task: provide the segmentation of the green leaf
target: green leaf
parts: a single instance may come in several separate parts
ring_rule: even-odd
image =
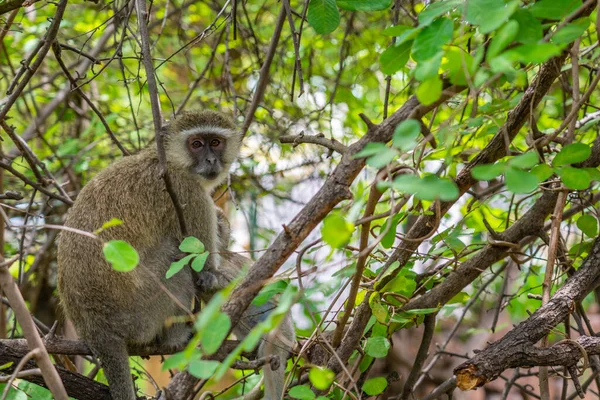
[[[220,362],[212,360],[194,360],[189,363],[188,369],[190,374],[199,379],[209,379],[214,373],[219,366]]]
[[[414,78],[421,82],[438,75],[444,52],[440,50],[437,54],[430,58],[419,62],[414,70]]]
[[[416,145],[416,140],[420,134],[421,128],[419,122],[413,119],[409,119],[402,122],[396,127],[394,131],[392,145],[399,150],[405,152],[413,149]]]
[[[519,26],[519,30],[516,39],[519,43],[529,44],[539,42],[543,37],[543,28],[541,23],[532,13],[525,9],[518,9],[511,18],[518,22]]]
[[[466,12],[465,19],[470,23],[474,25],[478,25],[481,33],[490,33],[505,23],[518,8],[520,2],[518,0],[514,0],[507,3],[503,0],[468,0],[466,7]]]
[[[572,42],[581,36],[586,31],[590,24],[589,18],[585,17],[580,19],[566,25],[555,33],[550,40],[554,43],[563,44],[567,44]]]
[[[559,55],[562,52],[561,47],[551,43],[537,43],[535,44],[524,44],[505,52],[504,55],[507,59],[514,62],[531,63],[537,64],[542,63],[548,60],[552,57]]]
[[[589,158],[591,154],[591,150],[590,146],[582,143],[575,143],[564,146],[561,151],[557,154],[552,162],[553,166],[557,167],[581,162]]]
[[[409,58],[413,41],[406,41],[398,44],[391,45],[381,54],[380,59],[381,70],[387,75],[391,75],[403,68],[406,64]]]
[[[396,214],[388,219],[384,228],[384,230],[387,230],[384,236],[381,241],[381,245],[385,248],[388,249],[392,247],[395,241],[396,237],[397,226],[403,214]]]
[[[165,275],[167,279],[169,279],[173,276],[179,272],[188,264],[191,259],[195,257],[195,255],[191,254],[187,256],[178,261],[171,263],[171,264]]]
[[[521,193],[523,194],[532,192],[536,189],[539,182],[537,176],[530,172],[523,171],[519,169],[512,167],[508,167],[505,173],[505,177],[506,185],[509,190],[514,193]]]
[[[529,169],[533,167],[539,163],[539,159],[537,154],[535,151],[531,151],[512,158],[508,161],[508,165],[514,167],[522,169]]]
[[[501,51],[505,49],[516,37],[519,31],[519,23],[514,20],[510,20],[499,30],[493,38],[488,49],[486,56],[486,60],[490,60],[499,55]]]
[[[337,0],[337,5],[341,8],[345,10],[354,11],[379,11],[388,9],[392,5],[392,0]]]
[[[396,37],[406,32],[407,31],[414,30],[418,30],[411,27],[412,26],[402,25],[395,25],[386,28],[380,33],[386,36],[392,36]]]
[[[372,311],[373,314],[377,320],[379,322],[383,324],[387,323],[388,315],[389,315],[387,310],[378,300],[376,301],[372,301],[370,304]]]
[[[542,163],[532,168],[530,172],[534,174],[538,179],[539,182],[542,182],[549,178],[549,177],[553,175],[554,171],[553,169],[546,164]]]
[[[109,228],[123,224],[123,221],[117,218],[113,218],[103,224],[100,230],[104,230]]]
[[[372,337],[367,339],[367,343],[365,347],[365,352],[370,356],[377,358],[381,358],[386,356],[391,346],[389,340],[384,337]]]
[[[429,59],[436,55],[442,48],[442,46],[448,43],[452,40],[453,32],[453,22],[447,18],[439,18],[430,25],[424,28],[417,36],[412,47],[412,56],[415,61],[424,61]]]
[[[442,66],[443,69],[448,71],[448,73],[451,83],[459,85],[465,85],[468,83],[467,76],[473,77],[477,70],[478,64],[472,55],[457,47],[453,46],[447,46]]]
[[[333,248],[341,248],[348,242],[351,237],[354,230],[354,225],[346,220],[338,213],[332,213],[325,218],[321,232],[324,241]]]
[[[421,27],[413,28],[408,26],[402,25],[397,25],[386,28],[382,32],[382,34],[388,36],[395,36],[396,38],[394,45],[398,46],[408,41],[412,41],[422,29]]]
[[[416,95],[418,100],[424,105],[429,105],[435,103],[440,97],[442,92],[443,86],[443,82],[437,75],[422,82],[418,87],[416,91]]]
[[[309,387],[305,385],[298,385],[300,386],[295,386],[290,389],[288,393],[289,396],[295,399],[306,400],[310,400],[315,399],[315,395]]]
[[[259,307],[264,304],[268,301],[274,296],[283,292],[287,287],[289,283],[284,280],[278,280],[264,287],[254,299],[253,298],[252,304]]]
[[[193,260],[191,264],[192,269],[197,272],[200,272],[204,267],[206,262],[209,255],[209,252],[204,252],[204,253],[197,255]]]
[[[426,26],[430,24],[438,17],[452,10],[458,6],[463,4],[463,0],[447,0],[430,4],[418,15],[419,25],[422,26]]]
[[[210,329],[206,329],[202,332],[201,341],[203,353],[207,355],[213,355],[219,348],[228,335],[231,325],[230,317],[226,313],[221,313],[211,320]]]
[[[375,396],[381,394],[386,389],[388,384],[386,379],[383,377],[379,377],[375,378],[369,379],[363,384],[362,390],[368,395],[371,396]]]
[[[370,142],[360,151],[354,154],[353,158],[360,158],[369,157],[377,154],[383,151],[383,150],[388,147],[383,143],[379,142]]]
[[[577,226],[585,235],[589,237],[594,238],[598,235],[598,222],[594,216],[587,214],[581,216],[577,221]]]
[[[467,302],[470,298],[471,296],[468,294],[464,292],[460,292],[454,296],[446,303],[447,305],[454,304],[463,304]]]
[[[189,253],[203,253],[205,250],[205,246],[200,240],[193,236],[185,237],[179,247],[182,252]]]
[[[534,16],[541,19],[560,20],[570,14],[582,5],[581,0],[541,0],[534,3],[530,10]]]
[[[393,161],[398,157],[398,152],[394,149],[386,146],[381,149],[381,151],[367,159],[366,164],[375,168],[379,169],[389,164]]]
[[[340,22],[340,15],[335,0],[310,0],[307,16],[307,19],[309,23],[315,30],[319,34],[324,35],[333,32],[338,26]]]
[[[474,178],[481,181],[485,180],[486,181],[492,180],[502,174],[506,168],[506,164],[503,162],[497,162],[499,163],[491,164],[477,165],[472,169],[471,173]]]
[[[413,194],[418,198],[424,200],[433,200],[440,199],[444,201],[448,201],[455,200],[459,195],[459,190],[455,183],[446,178],[440,178],[434,175],[428,175],[422,178],[420,178],[414,175],[399,175],[393,182],[391,186],[401,192]]]
[[[127,272],[132,270],[139,264],[139,255],[135,249],[128,243],[122,240],[112,240],[105,243],[103,247],[103,253],[105,258],[111,265],[114,270],[121,272]]]
[[[326,390],[330,387],[333,382],[335,377],[335,373],[327,368],[317,367],[312,367],[309,372],[309,379],[312,385],[317,389],[322,390]]]
[[[556,172],[560,177],[564,185],[571,189],[578,190],[584,190],[588,188],[591,182],[591,178],[589,174],[586,170],[577,168],[569,167],[561,167]]]

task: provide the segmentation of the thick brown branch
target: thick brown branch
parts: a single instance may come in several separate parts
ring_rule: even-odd
[[[573,349],[566,351],[566,346],[573,346],[568,342],[564,342],[559,346],[554,347],[533,349],[533,345],[543,338],[556,326],[565,320],[574,309],[576,303],[580,302],[592,290],[600,284],[600,239],[596,239],[587,257],[580,268],[560,287],[547,304],[541,307],[526,320],[520,324],[501,339],[480,352],[474,357],[456,368],[454,372],[457,376],[459,389],[468,390],[478,387],[498,377],[505,369],[525,365],[572,365],[582,356],[581,351],[577,349],[578,357]],[[580,338],[582,346],[587,350],[598,351],[597,337],[588,342]],[[565,358],[564,353],[569,353],[570,357]]]

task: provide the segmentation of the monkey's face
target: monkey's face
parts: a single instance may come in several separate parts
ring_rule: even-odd
[[[226,138],[220,135],[214,134],[198,134],[187,137],[187,146],[194,162],[192,168],[193,171],[208,180],[213,180],[217,179],[224,169],[224,154],[226,146]]]

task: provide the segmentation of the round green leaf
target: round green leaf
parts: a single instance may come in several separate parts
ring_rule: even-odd
[[[220,364],[220,362],[212,360],[194,360],[190,362],[188,369],[190,374],[199,379],[209,379],[214,373]]]
[[[574,11],[582,5],[581,0],[541,0],[534,3],[530,9],[534,16],[543,19],[560,20]]]
[[[413,149],[416,145],[416,140],[420,133],[421,129],[420,124],[416,120],[410,119],[402,122],[397,126],[394,132],[392,145],[401,151],[407,151]]]
[[[591,154],[591,150],[590,146],[582,143],[575,143],[564,146],[561,151],[557,154],[552,162],[553,166],[557,167],[581,162],[586,160]]]
[[[417,36],[412,47],[412,56],[415,61],[424,61],[429,59],[436,55],[443,48],[441,47],[452,40],[453,32],[453,23],[450,19],[442,17],[436,20],[430,25],[424,28]]]
[[[514,0],[507,3],[503,0],[469,0],[466,9],[465,19],[470,23],[474,25],[478,25],[481,33],[489,33],[503,25],[518,8],[520,3],[518,0]]]
[[[333,382],[335,377],[335,373],[327,368],[317,367],[312,367],[309,372],[309,379],[314,387],[320,390],[325,390],[329,388]]]
[[[472,169],[471,173],[474,178],[481,181],[482,180],[488,181],[494,179],[503,173],[505,169],[505,163],[501,162],[500,163],[492,164],[477,165]]]
[[[598,223],[595,217],[591,215],[587,214],[580,217],[577,221],[577,226],[586,236],[594,238],[598,235]]]
[[[317,33],[324,35],[332,32],[336,29],[340,22],[340,15],[335,0],[311,0],[309,5],[307,17],[309,24],[314,28]]]
[[[488,61],[499,55],[501,51],[505,49],[516,37],[519,31],[519,24],[516,20],[511,20],[506,23],[496,34],[493,38],[487,51],[486,58]]]
[[[518,168],[523,169],[529,169],[533,167],[539,163],[539,159],[537,154],[535,151],[531,151],[512,158],[508,161],[508,165]]]
[[[432,104],[438,100],[442,94],[443,84],[442,80],[438,76],[434,76],[421,82],[416,91],[416,95],[418,100],[424,105],[428,105]]]
[[[554,172],[554,170],[546,164],[540,164],[531,169],[531,173],[535,174],[537,177],[539,182],[542,182],[549,178]]]
[[[340,248],[346,244],[351,237],[354,230],[354,225],[345,220],[339,213],[334,213],[329,215],[325,218],[321,232],[324,241],[332,247],[335,248]]]
[[[377,358],[381,358],[386,356],[391,346],[389,340],[384,337],[372,337],[367,339],[367,343],[365,347],[365,352],[370,356]]]
[[[103,253],[106,259],[111,265],[114,270],[121,272],[127,272],[132,270],[139,264],[139,256],[136,250],[128,243],[122,240],[112,240],[104,244],[103,249]]]
[[[386,379],[382,377],[375,378],[369,379],[363,385],[362,389],[367,395],[371,396],[375,396],[381,394],[386,389],[388,384]]]
[[[189,253],[203,253],[205,250],[205,246],[200,240],[193,236],[185,237],[179,247],[182,252]]]
[[[557,174],[560,176],[562,181],[564,185],[571,189],[578,190],[584,190],[588,188],[591,182],[591,178],[589,174],[586,170],[577,168],[569,167],[564,167],[557,170]]]
[[[387,75],[391,75],[403,68],[406,64],[409,58],[413,42],[410,40],[398,44],[394,44],[389,47],[381,54],[380,59],[381,70]]]
[[[290,389],[288,393],[291,398],[302,400],[311,400],[315,399],[315,395],[309,387],[305,385],[298,385],[300,386],[295,386]]]
[[[538,177],[534,174],[530,172],[523,171],[513,167],[508,167],[505,173],[505,179],[506,185],[509,190],[514,193],[523,193],[521,194],[529,193],[536,189],[539,182]]]

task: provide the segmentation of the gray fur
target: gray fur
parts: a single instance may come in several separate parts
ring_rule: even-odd
[[[113,400],[132,400],[136,399],[127,359],[127,348],[155,343],[177,346],[186,342],[192,330],[184,323],[169,324],[171,317],[189,315],[196,289],[190,271],[187,267],[170,279],[165,278],[166,271],[179,254],[178,245],[183,239],[172,203],[160,175],[156,150],[152,147],[132,156],[126,157],[102,171],[83,188],[67,217],[65,226],[92,232],[98,229],[112,218],[120,218],[125,224],[104,230],[99,236],[104,241],[119,239],[128,241],[140,254],[140,263],[133,271],[125,273],[114,271],[102,255],[102,242],[68,231],[61,232],[58,245],[58,292],[67,316],[72,320],[79,334],[99,357],[105,370]],[[235,132],[233,122],[220,113],[205,111],[184,113],[170,124],[166,147],[169,174],[179,201],[182,205],[188,233],[200,239],[212,254],[205,267],[207,271],[216,270],[218,259],[217,217],[210,192],[219,181],[208,181],[187,168],[190,155],[182,145],[186,140],[178,131],[205,125],[226,128],[231,134],[223,160],[222,180],[238,153],[241,139]]]

